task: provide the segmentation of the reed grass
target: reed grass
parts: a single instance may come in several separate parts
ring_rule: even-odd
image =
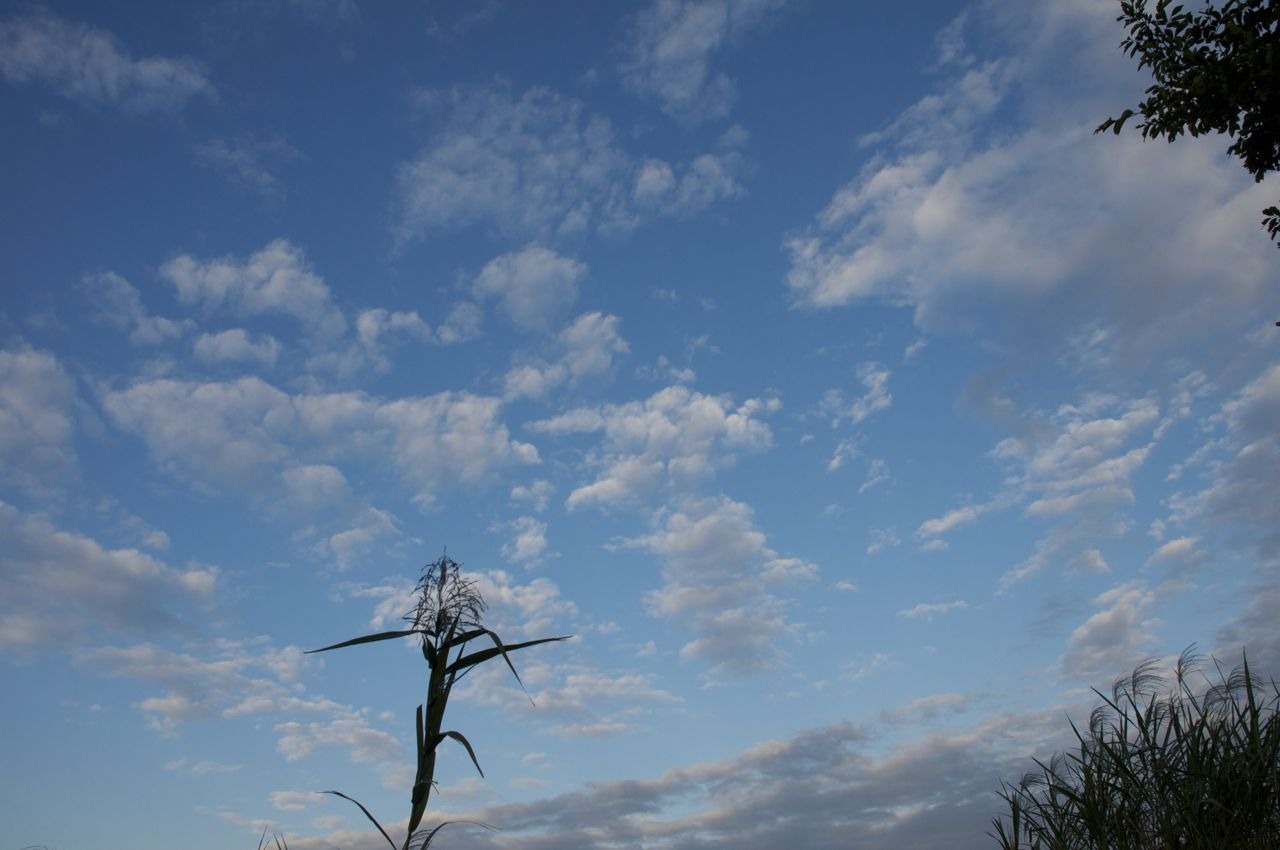
[[[994,819],[992,836],[1004,850],[1259,850],[1280,848],[1280,686],[1260,681],[1251,671],[1246,654],[1240,666],[1226,673],[1215,659],[1213,680],[1204,674],[1193,646],[1182,654],[1169,677],[1159,674],[1156,661],[1145,662],[1116,682],[1109,695],[1094,690],[1100,700],[1084,730],[1071,723],[1078,745],[1037,765],[1015,785],[1004,782],[1000,794],[1008,806],[1008,813]]]
[[[474,821],[446,821],[428,830],[422,824],[433,784],[438,746],[448,739],[462,745],[478,772],[483,776],[474,748],[462,732],[442,729],[448,700],[454,685],[481,664],[500,657],[520,684],[520,678],[509,653],[541,644],[565,640],[570,636],[543,638],[511,644],[504,643],[497,633],[482,625],[486,605],[474,582],[463,575],[459,564],[445,555],[425,567],[415,590],[415,607],[403,617],[409,628],[366,635],[311,651],[315,653],[412,636],[420,640],[421,651],[429,669],[426,698],[415,712],[416,771],[410,797],[411,806],[406,835],[398,850],[410,850],[413,845],[425,850],[443,827],[452,823],[465,822],[491,829],[488,825]],[[398,846],[366,806],[340,791],[324,791],[354,803],[382,835],[393,850]],[[490,644],[481,649],[468,648],[477,640]]]

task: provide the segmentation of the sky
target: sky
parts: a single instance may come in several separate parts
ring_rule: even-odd
[[[486,597],[488,622],[507,642],[573,635],[516,655],[524,689],[497,663],[463,681],[445,720],[471,740],[485,776],[446,741],[427,822],[473,817],[500,830],[452,825],[435,846],[519,850],[989,847],[999,788],[1066,743],[1100,689],[1144,658],[1170,659],[1194,642],[1204,654],[1280,675],[1280,256],[1259,225],[1277,182],[1254,183],[1219,136],[1156,143],[1092,130],[1139,99],[1150,81],[1123,52],[1112,0],[917,0],[902,4],[808,0],[641,0],[627,3],[224,0],[201,3],[0,3],[0,582],[0,848],[253,848],[265,829],[300,850],[386,846],[351,803],[314,791],[343,790],[390,827],[408,819],[414,708],[425,696],[426,664],[400,641],[307,656],[303,651],[399,625],[422,567],[448,551]]]

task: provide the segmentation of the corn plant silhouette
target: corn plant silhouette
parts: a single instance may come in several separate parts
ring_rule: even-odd
[[[483,773],[471,743],[458,730],[441,731],[448,700],[454,685],[479,665],[500,656],[523,689],[523,683],[508,653],[541,644],[565,640],[571,636],[549,637],[506,645],[498,634],[483,625],[482,619],[486,606],[474,582],[463,575],[459,564],[446,555],[426,566],[415,590],[415,608],[403,616],[410,628],[367,635],[310,651],[316,653],[374,642],[417,636],[430,671],[425,704],[417,706],[415,726],[417,756],[415,778],[411,795],[411,810],[402,850],[408,850],[420,828],[434,782],[437,748],[447,738],[462,744],[481,777]],[[397,847],[387,832],[363,804],[338,791],[325,791],[354,803],[377,828],[393,850]],[[446,821],[427,832],[419,846],[425,850]],[[483,640],[493,645],[469,651],[470,643]]]

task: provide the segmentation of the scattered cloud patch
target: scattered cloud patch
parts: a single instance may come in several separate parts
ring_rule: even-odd
[[[242,327],[211,334],[202,334],[193,341],[192,349],[196,359],[206,364],[248,364],[271,369],[279,358],[281,346],[275,338],[267,334],[252,335]]]
[[[109,633],[152,634],[191,631],[193,610],[211,599],[220,571],[213,567],[174,568],[136,549],[108,549],[87,536],[61,530],[41,515],[27,513],[0,501],[0,556],[6,567],[6,592],[0,603],[0,649],[29,650],[61,646]]]
[[[1059,660],[1062,677],[1067,680],[1094,683],[1100,679],[1112,677],[1150,655],[1150,649],[1154,644],[1154,631],[1162,622],[1153,613],[1157,595],[1142,582],[1132,581],[1118,585],[1099,595],[1092,602],[1097,611],[1071,633],[1067,650]]]
[[[529,505],[536,512],[540,513],[545,510],[551,495],[554,491],[554,487],[548,481],[539,479],[527,485],[516,485],[511,489],[510,498],[515,502]]]
[[[424,108],[437,114],[436,131],[418,156],[400,167],[397,178],[399,205],[398,240],[402,245],[434,230],[489,224],[505,234],[546,239],[601,230],[629,230],[648,217],[688,215],[743,191],[736,178],[742,167],[741,155],[733,150],[703,154],[682,167],[651,159],[639,161],[620,145],[608,119],[588,113],[583,103],[545,88],[533,88],[518,96],[500,87],[423,93]]]
[[[858,425],[875,413],[888,409],[891,405],[893,399],[887,388],[890,372],[879,363],[869,362],[860,365],[856,371],[859,380],[863,387],[863,394],[850,401],[846,400],[840,390],[832,389],[825,392],[821,405],[821,411],[831,417],[833,427],[847,420],[849,424]]]
[[[664,482],[678,492],[711,474],[717,466],[732,465],[738,451],[760,450],[772,445],[772,431],[757,417],[781,408],[777,400],[750,399],[735,408],[728,396],[707,396],[683,386],[671,386],[642,401],[573,410],[552,419],[530,423],[530,430],[557,435],[576,430],[582,432],[603,431],[603,449],[591,464],[601,469],[595,481],[572,490],[566,502],[568,508],[632,504]]]
[[[618,330],[619,321],[616,316],[593,312],[579,316],[556,336],[553,347],[556,353],[553,360],[531,359],[510,369],[504,377],[504,396],[509,399],[529,398],[544,399],[553,391],[564,386],[575,387],[584,380],[607,376],[612,373],[615,357],[629,352],[629,346]]]
[[[1139,369],[1149,355],[1239,322],[1237,316],[1264,297],[1267,240],[1257,238],[1256,216],[1272,192],[1247,180],[1237,163],[1222,156],[1219,138],[1181,139],[1174,145],[1147,145],[1135,134],[1092,136],[1097,120],[1130,96],[1119,82],[1133,75],[1127,59],[1114,46],[1114,15],[1101,4],[1034,4],[981,18],[982,38],[996,37],[1014,46],[1009,54],[985,61],[949,64],[941,70],[941,86],[863,143],[876,151],[856,178],[837,191],[810,228],[785,240],[791,264],[787,282],[798,304],[819,309],[873,301],[911,306],[922,329],[966,328],[1014,309],[1019,317],[997,330],[1034,326],[1052,338],[1069,336],[1096,319],[1102,304],[1114,319],[1113,343],[1134,355],[1113,360]],[[1064,74],[1082,83],[1067,100],[1062,98]],[[988,133],[988,118],[1000,110],[1000,133]],[[1188,196],[1202,199],[1194,209],[1187,207]]]
[[[968,603],[962,599],[950,602],[942,603],[919,603],[913,607],[898,612],[896,616],[912,619],[923,619],[927,622],[932,622],[935,617],[946,614],[952,611],[968,608]]]
[[[76,467],[75,447],[77,392],[73,380],[53,355],[27,348],[0,351],[0,465],[6,470],[4,487],[31,493],[48,492],[53,482],[66,478]]]
[[[723,497],[717,500],[687,501],[676,511],[658,514],[659,527],[649,535],[629,540],[624,544],[662,556],[664,585],[647,596],[646,605],[654,615],[665,618],[694,633],[695,638],[681,648],[681,657],[713,664],[712,673],[743,674],[773,667],[783,657],[778,645],[788,626],[784,601],[767,589],[779,579],[791,582],[813,578],[818,568],[800,559],[782,559],[766,545],[766,536],[756,528],[749,506]]]
[[[373,460],[394,472],[416,492],[416,498],[429,502],[440,485],[477,484],[500,466],[538,462],[537,452],[531,445],[511,440],[499,417],[500,401],[460,392],[385,400],[355,392],[289,394],[253,376],[225,382],[199,382],[168,379],[142,380],[126,388],[106,391],[100,400],[104,410],[117,427],[141,437],[159,463],[209,486],[252,490],[280,476],[285,469],[338,459],[355,464]]]
[[[664,112],[678,119],[694,122],[716,119],[727,115],[736,93],[733,81],[727,74],[713,69],[713,55],[739,43],[749,31],[761,25],[769,15],[785,5],[785,0],[657,0],[636,15],[629,37],[629,56],[620,69],[625,86],[638,95],[658,100]]]
[[[523,516],[504,524],[515,536],[501,547],[501,554],[512,563],[531,568],[541,563],[547,553],[548,543],[546,538],[547,524],[529,516]]]
[[[199,64],[191,59],[155,57],[134,59],[112,34],[96,27],[58,17],[47,10],[37,9],[0,22],[0,73],[9,83],[42,85],[69,99],[83,102],[117,106],[131,112],[142,113],[177,108],[197,95],[214,96],[214,87]]]
[[[578,297],[578,283],[588,270],[584,264],[536,244],[531,244],[518,251],[502,255],[490,261],[474,280],[473,291],[478,299],[496,299],[503,314],[517,327],[526,331],[546,331],[563,318]]]
[[[346,330],[346,319],[332,302],[330,291],[324,280],[312,271],[301,250],[285,239],[276,239],[242,262],[231,257],[202,261],[184,253],[168,261],[160,268],[160,275],[173,285],[180,300],[185,304],[196,305],[211,313],[225,310],[235,316],[286,315],[295,318],[314,331],[326,336],[338,336]]]
[[[158,345],[181,337],[192,329],[193,323],[189,320],[174,320],[150,314],[142,304],[140,292],[124,278],[111,272],[88,276],[84,282],[84,290],[94,308],[98,320],[121,331],[127,331],[130,342],[137,345]]]

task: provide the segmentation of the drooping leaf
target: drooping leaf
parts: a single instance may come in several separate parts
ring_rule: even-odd
[[[349,801],[356,805],[375,826],[387,841],[392,848],[392,850],[396,850],[396,846],[385,830],[376,819],[363,804],[351,797],[341,792],[334,790],[326,790],[318,793],[330,794],[340,797]]]
[[[475,767],[482,777],[484,776],[483,770],[479,766],[477,757],[469,741],[459,732],[450,730],[440,734],[437,739],[437,743],[447,737],[458,741],[465,747],[472,760]]]

